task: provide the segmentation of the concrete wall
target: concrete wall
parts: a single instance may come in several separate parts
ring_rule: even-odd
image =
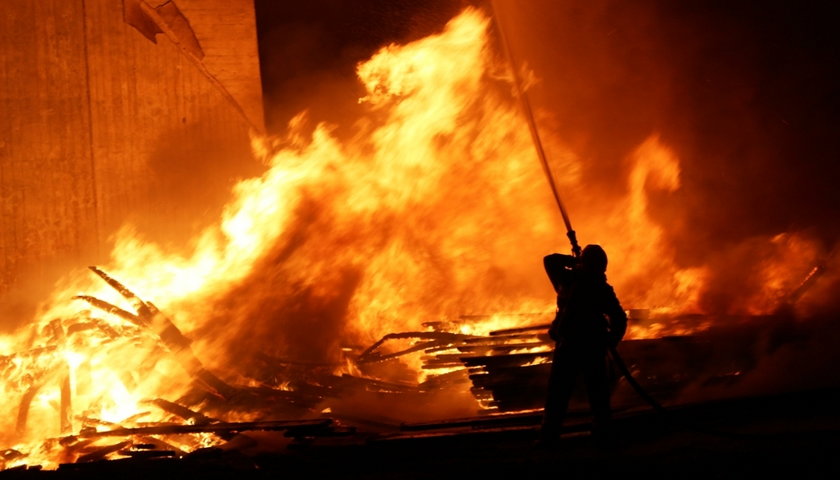
[[[131,222],[150,236],[176,242],[216,214],[235,179],[253,173],[256,162],[250,157],[248,132],[262,128],[263,117],[253,0],[4,0],[0,13],[0,312],[33,285],[51,283],[60,269],[105,259],[108,253],[107,239],[123,222]]]

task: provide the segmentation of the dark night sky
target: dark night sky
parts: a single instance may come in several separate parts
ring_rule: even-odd
[[[551,132],[566,140],[588,164],[584,179],[607,198],[626,187],[627,154],[656,131],[681,159],[683,185],[679,192],[654,198],[651,214],[666,225],[679,262],[687,266],[708,263],[708,259],[753,237],[789,231],[805,232],[829,246],[836,243],[840,228],[835,220],[840,212],[840,87],[840,46],[833,1],[789,2],[693,0],[675,2],[667,0],[567,2],[544,0],[498,2],[514,47],[542,81],[532,92],[532,102],[555,117]],[[354,118],[361,89],[354,77],[354,66],[384,44],[414,39],[437,31],[466,5],[486,3],[461,0],[393,1],[316,0],[304,3],[256,0],[264,92],[269,129],[279,133],[292,115],[308,107],[313,118],[346,125]]]

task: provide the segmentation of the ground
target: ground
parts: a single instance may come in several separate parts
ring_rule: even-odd
[[[225,449],[214,448],[196,452],[184,458],[134,459],[66,465],[53,472],[20,469],[1,472],[0,478],[147,478],[151,476],[203,478],[275,478],[304,475],[314,478],[408,479],[431,478],[517,478],[559,477],[568,478],[634,477],[657,478],[738,478],[763,476],[805,478],[836,478],[840,472],[836,454],[840,443],[840,389],[826,389],[769,396],[723,400],[671,409],[664,415],[645,409],[616,413],[614,444],[604,448],[597,446],[587,432],[588,420],[584,413],[571,421],[566,434],[557,445],[547,447],[536,444],[538,414],[528,414],[487,422],[470,419],[445,425],[405,425],[397,432],[361,433],[291,442],[277,434],[242,435]]]

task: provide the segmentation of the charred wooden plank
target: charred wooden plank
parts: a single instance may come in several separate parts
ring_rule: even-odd
[[[516,328],[504,329],[489,332],[489,335],[494,336],[504,336],[512,334],[518,334],[528,332],[547,332],[551,324],[547,323],[546,324],[542,324]]]
[[[90,429],[95,428],[95,426],[113,427],[118,426],[118,424],[95,418],[87,416],[79,415],[74,418],[82,423],[82,429]]]
[[[504,317],[509,318],[515,317],[520,318],[545,318],[550,313],[508,313],[503,315]],[[464,315],[460,315],[459,318],[465,320],[488,320],[498,316],[497,314],[492,315],[484,314],[466,314]]]
[[[165,411],[186,420],[192,420],[197,425],[209,424],[218,421],[199,412],[196,412],[182,405],[159,398],[160,399],[155,399],[150,402]]]
[[[171,450],[151,449],[144,449],[146,448],[137,449],[136,445],[131,448],[119,450],[119,454],[128,457],[138,459],[160,458],[167,457],[174,457],[179,456],[176,452]]]
[[[439,354],[435,355],[427,355],[420,358],[424,363],[441,362],[461,362],[460,358],[464,355],[460,354]]]
[[[41,384],[32,384],[27,390],[22,397],[19,404],[18,413],[16,424],[16,432],[20,435],[25,434],[29,411],[32,401],[42,386]]]
[[[507,343],[483,345],[459,345],[457,348],[460,352],[476,354],[500,354],[510,352],[511,350],[535,348],[553,348],[551,344],[537,340],[538,341],[511,343]]]
[[[121,336],[118,331],[105,322],[98,319],[91,319],[89,318],[84,321],[76,321],[66,326],[66,334],[68,337],[78,333],[84,332],[86,333],[91,330],[95,330],[103,334],[110,339],[114,339]]]
[[[229,398],[237,392],[234,388],[206,369],[190,348],[191,342],[177,327],[169,318],[162,314],[153,303],[144,301],[124,285],[96,266],[92,266],[88,268],[101,278],[131,303],[137,309],[139,325],[146,326],[157,325],[156,332],[159,337],[166,347],[170,349],[185,369],[202,385],[209,391],[224,398]]]
[[[424,364],[420,367],[425,370],[431,370],[449,368],[464,368],[462,363],[458,361],[432,361],[430,362],[424,362]]]
[[[78,295],[73,298],[85,301],[92,306],[105,312],[116,316],[139,326],[147,326],[139,316],[125,310],[105,301],[89,295]]]
[[[136,443],[135,448],[139,448],[140,445],[143,444],[147,444],[160,451],[169,451],[173,452],[178,456],[183,456],[187,454],[187,452],[179,448],[164,440],[157,438],[149,436],[138,436],[135,438],[142,444],[137,444]]]
[[[538,425],[542,419],[542,412],[530,412],[528,413],[514,413],[496,414],[477,417],[472,417],[448,420],[437,422],[404,423],[400,425],[400,429],[404,431],[415,431],[432,430],[467,427],[472,428],[485,428],[505,426],[509,426]]]
[[[95,448],[93,451],[82,455],[76,459],[76,462],[82,463],[95,461],[104,459],[109,455],[131,446],[132,442],[133,441],[128,440],[118,443]]]
[[[384,336],[359,355],[356,360],[357,363],[363,363],[380,361],[386,358],[392,358],[409,353],[444,344],[451,344],[463,341],[473,336],[446,332],[402,332],[388,334]],[[414,346],[399,352],[387,354],[378,353],[376,350],[389,340],[396,340],[398,339],[404,339],[427,340],[422,348],[418,348]]]
[[[287,430],[299,435],[307,433],[313,434],[326,431],[332,424],[332,419],[314,419],[310,420],[238,422],[221,422],[212,424],[202,425],[165,424],[152,426],[132,428],[121,428],[105,431],[81,431],[78,436],[83,438],[121,436],[147,435],[167,435],[201,433],[231,433],[247,431],[262,430],[280,431]]]
[[[501,335],[490,337],[486,336],[466,338],[462,341],[466,344],[500,345],[510,341],[526,339],[539,339],[539,335],[524,333],[513,333],[515,334]]]
[[[98,276],[104,280],[107,284],[113,288],[134,306],[138,313],[138,319],[147,324],[156,313],[155,309],[150,308],[148,304],[142,300],[124,285],[96,266],[90,266],[89,269]]]
[[[552,352],[540,352],[538,353],[523,353],[493,356],[485,356],[463,357],[464,364],[469,367],[479,366],[483,366],[487,368],[514,367],[520,366],[540,360],[551,358]]]
[[[369,355],[363,358],[361,357],[356,361],[359,363],[364,363],[384,361],[406,355],[407,354],[440,346],[441,342],[438,340],[432,340],[434,341],[423,342],[397,352],[385,354]]]

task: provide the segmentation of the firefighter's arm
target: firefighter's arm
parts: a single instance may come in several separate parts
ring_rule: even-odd
[[[604,313],[609,317],[610,327],[610,334],[612,342],[617,345],[625,335],[627,327],[627,316],[611,286],[607,286],[607,298],[605,304],[607,307]]]
[[[560,293],[562,286],[568,283],[572,268],[575,264],[576,260],[573,256],[554,253],[544,257],[544,268],[556,292]]]

